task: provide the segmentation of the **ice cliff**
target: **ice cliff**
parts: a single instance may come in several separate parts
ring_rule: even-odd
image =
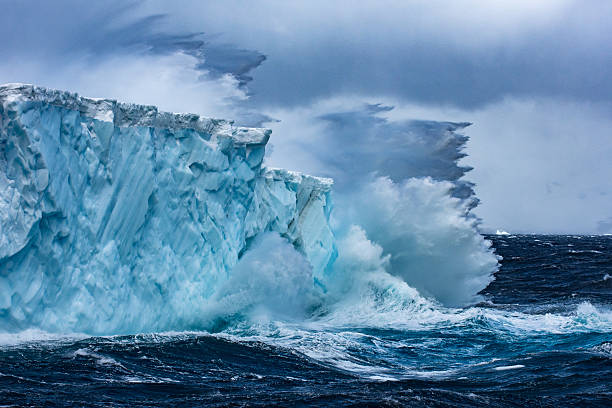
[[[236,127],[230,122],[185,114],[160,113],[155,107],[119,103],[113,100],[84,98],[75,94],[20,84],[0,85],[0,331],[37,327],[47,330],[75,330],[93,333],[110,333],[197,327],[198,310],[220,281],[227,280],[229,272],[257,235],[273,230],[285,237],[309,261],[315,281],[325,274],[337,253],[329,225],[331,180],[261,166],[269,130]]]

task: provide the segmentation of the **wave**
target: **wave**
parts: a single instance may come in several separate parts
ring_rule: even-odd
[[[555,314],[537,315],[475,307],[464,309],[444,309],[427,304],[398,308],[395,300],[381,303],[370,303],[371,309],[362,305],[352,310],[342,306],[327,316],[298,323],[274,321],[261,321],[237,326],[214,335],[238,342],[259,342],[297,352],[323,364],[375,380],[398,380],[404,378],[444,378],[484,366],[488,369],[497,370],[528,364],[528,353],[544,352],[555,344],[558,351],[586,346],[593,337],[612,331],[612,312],[595,307],[589,303],[583,303],[567,314]],[[604,344],[593,349],[597,353],[609,353],[609,345]],[[572,334],[572,341],[562,344],[558,340]]]
[[[121,350],[139,350],[144,346],[157,351],[160,343],[166,351],[175,344],[183,353],[185,342],[221,339],[247,349],[255,347],[272,356],[287,354],[374,381],[394,381],[407,378],[432,379],[457,378],[475,371],[503,371],[522,368],[529,369],[534,359],[554,345],[556,352],[581,350],[608,358],[610,354],[610,343],[605,340],[612,329],[612,311],[599,308],[585,302],[565,314],[534,315],[479,307],[464,309],[445,309],[425,303],[415,307],[405,305],[401,314],[395,300],[369,302],[372,311],[361,305],[357,311],[339,307],[326,315],[295,321],[274,319],[268,314],[259,314],[248,320],[237,321],[220,332],[167,332],[117,336],[88,337],[81,335],[61,335],[31,331],[10,335],[0,334],[0,348],[18,348],[61,350],[64,359],[85,360],[94,365],[122,370],[126,367],[121,360]],[[144,354],[139,358],[155,358]]]
[[[335,198],[338,230],[337,235],[343,240],[351,225],[356,225],[363,229],[368,239],[383,249],[383,256],[388,256],[386,270],[417,289],[423,294],[430,297],[447,306],[458,306],[473,303],[480,300],[476,294],[487,286],[493,278],[492,274],[497,268],[497,258],[492,254],[491,243],[483,238],[478,232],[475,218],[468,216],[470,202],[454,197],[450,194],[453,184],[447,181],[436,181],[431,178],[411,178],[397,183],[387,177],[376,177],[357,186],[351,193]]]

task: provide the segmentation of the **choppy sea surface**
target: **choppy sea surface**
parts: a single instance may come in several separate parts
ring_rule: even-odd
[[[503,259],[495,280],[481,292],[484,301],[466,308],[450,309],[432,303],[398,304],[383,298],[377,307],[349,309],[345,313],[321,313],[304,321],[268,321],[228,323],[211,332],[181,332],[102,337],[79,335],[55,335],[34,331],[0,335],[0,406],[302,406],[537,406],[612,406],[612,236],[493,235],[487,237]]]

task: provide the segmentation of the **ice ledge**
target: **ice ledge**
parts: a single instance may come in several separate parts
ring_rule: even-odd
[[[276,180],[280,180],[298,185],[309,185],[320,192],[325,193],[329,192],[331,190],[334,183],[333,179],[329,178],[313,176],[294,171],[278,168],[274,168],[266,167],[264,176]]]
[[[111,99],[102,99],[82,97],[75,93],[44,88],[28,84],[10,83],[0,85],[0,104],[4,105],[22,102],[38,102],[63,107],[67,109],[79,111],[84,115],[100,121],[112,122],[116,127],[138,126],[160,128],[185,129],[192,129],[209,133],[223,134],[233,138],[235,143],[239,145],[265,145],[268,141],[271,133],[270,129],[240,127],[234,126],[232,121],[202,117],[196,114],[184,113],[172,113],[160,111],[155,106],[121,103]]]

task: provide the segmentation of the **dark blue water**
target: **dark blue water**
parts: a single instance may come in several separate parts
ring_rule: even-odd
[[[0,349],[0,405],[17,406],[343,406],[583,406],[612,406],[612,237],[566,236],[530,236],[489,236],[503,261],[495,281],[482,291],[483,302],[465,309],[451,309],[417,301],[399,306],[385,299],[373,309],[359,309],[346,315],[321,315],[303,322],[240,322],[223,326],[217,333],[169,333],[111,337],[57,336],[35,332],[21,333],[4,339]]]

